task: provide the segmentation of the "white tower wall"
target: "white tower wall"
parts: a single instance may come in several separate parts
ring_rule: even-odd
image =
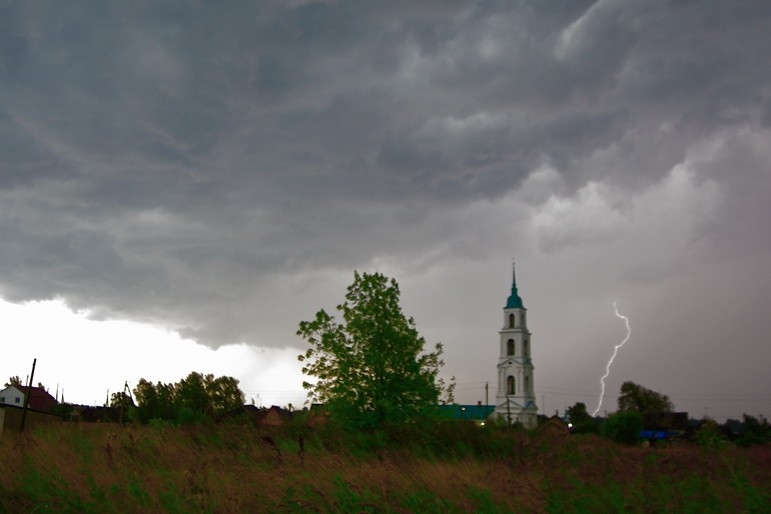
[[[531,335],[527,325],[527,311],[518,292],[514,273],[511,293],[503,310],[503,327],[499,333],[500,341],[498,365],[498,386],[496,396],[496,408],[494,416],[510,424],[521,423],[528,428],[535,428],[537,421],[537,408],[534,391],[534,368],[531,356]]]

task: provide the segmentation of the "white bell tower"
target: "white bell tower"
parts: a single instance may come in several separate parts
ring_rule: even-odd
[[[527,327],[526,309],[517,289],[515,269],[512,262],[513,277],[511,293],[503,310],[504,318],[504,325],[500,332],[500,354],[497,367],[498,371],[498,386],[497,390],[495,416],[509,424],[518,422],[531,429],[536,427],[538,410],[535,400],[533,377],[534,368],[531,357],[531,334]]]

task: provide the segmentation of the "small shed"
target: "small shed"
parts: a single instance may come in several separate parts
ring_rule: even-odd
[[[271,427],[284,426],[288,424],[292,416],[292,412],[288,410],[274,405],[267,409],[258,412],[255,419],[255,424],[258,426],[267,426]]]
[[[551,417],[536,429],[536,433],[538,437],[551,438],[557,438],[566,436],[570,434],[569,428],[565,421],[556,415]]]
[[[311,405],[308,416],[307,421],[307,425],[310,427],[315,427],[325,425],[329,423],[329,411],[326,409],[325,404],[316,403]]]
[[[243,405],[225,413],[219,417],[220,420],[228,418],[245,417],[249,419],[255,426],[266,427],[272,427],[285,426],[292,419],[292,412],[288,410],[274,405],[267,409],[263,408],[259,408],[253,405]]]

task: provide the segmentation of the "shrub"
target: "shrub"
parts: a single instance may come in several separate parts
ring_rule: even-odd
[[[592,418],[588,418],[574,423],[571,429],[571,432],[577,434],[598,434],[600,431],[600,423],[596,419]]]
[[[742,435],[738,438],[736,442],[738,446],[745,447],[764,444],[771,441],[771,426],[765,418],[758,419],[751,415],[743,414],[743,430]]]
[[[713,420],[709,418],[705,418],[702,423],[701,427],[697,431],[695,435],[695,442],[700,448],[709,449],[719,449],[724,448],[727,444],[727,442],[721,433],[719,425]]]
[[[600,429],[601,435],[619,443],[632,445],[639,443],[641,439],[640,434],[643,428],[643,416],[637,411],[630,410],[628,411],[621,411],[611,415],[606,420],[602,422]]]

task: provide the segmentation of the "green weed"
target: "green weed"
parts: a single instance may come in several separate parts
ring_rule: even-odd
[[[771,495],[767,489],[761,489],[752,485],[744,474],[733,474],[731,481],[733,488],[739,491],[742,497],[745,509],[749,512],[755,512],[760,513],[771,512]]]
[[[87,432],[80,430],[74,430],[70,436],[70,444],[83,463],[89,463],[93,458],[94,443]]]
[[[366,488],[354,488],[349,484],[339,475],[335,475],[333,479],[334,483],[333,500],[334,505],[337,511],[342,512],[377,512],[382,500],[378,498]]]
[[[470,487],[467,493],[468,496],[474,505],[474,511],[481,514],[494,514],[503,511],[498,508],[493,501],[491,492],[490,490],[477,487]]]
[[[128,482],[126,487],[128,492],[135,501],[138,506],[143,507],[147,507],[151,504],[150,500],[150,496],[143,486],[136,478],[131,478]]]
[[[767,447],[706,452],[694,447],[647,449],[618,445],[592,434],[552,440],[510,430],[438,423],[397,427],[357,434],[332,430],[309,430],[304,437],[304,462],[298,458],[299,444],[296,433],[258,431],[252,426],[139,427],[64,425],[37,432],[28,440],[0,438],[0,450],[9,473],[0,476],[0,512],[309,512],[545,512],[771,512]],[[259,439],[269,433],[285,457],[279,462]],[[104,445],[111,442],[111,457],[105,458]]]
[[[159,497],[160,503],[166,511],[173,514],[176,513],[186,513],[193,512],[192,505],[188,503],[183,495],[178,491],[173,483],[167,483],[165,489],[159,493]]]

